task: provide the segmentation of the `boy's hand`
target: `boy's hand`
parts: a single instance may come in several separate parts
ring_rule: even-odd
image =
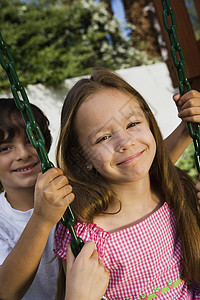
[[[51,226],[54,226],[60,219],[64,213],[68,205],[72,202],[74,198],[74,194],[72,192],[72,188],[67,179],[63,174],[62,170],[56,168],[52,168],[43,174],[39,173],[35,188],[34,205],[34,214],[42,218],[45,222],[49,222]]]
[[[178,112],[178,116],[185,122],[191,122],[196,123],[200,122],[200,94],[198,91],[194,90],[190,90],[190,91],[186,93],[182,96],[179,95],[181,94],[175,94],[173,97],[174,100],[177,106]]]
[[[66,257],[66,291],[65,300],[100,300],[105,293],[109,280],[109,275],[108,271],[104,266],[101,260],[99,259],[97,251],[95,250],[95,246],[94,242],[86,242],[81,251],[75,259],[69,244]]]

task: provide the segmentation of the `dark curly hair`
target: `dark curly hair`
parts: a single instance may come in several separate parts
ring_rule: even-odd
[[[7,135],[6,139],[8,140],[12,140],[15,136],[19,135],[21,131],[22,130],[26,131],[25,123],[22,116],[21,112],[17,107],[13,98],[0,98],[0,144],[4,142],[5,140],[5,134]],[[42,111],[35,105],[34,104],[30,104],[30,106],[32,110],[35,117],[36,121],[40,128],[43,134],[45,141],[45,147],[47,152],[49,152],[51,145],[52,141],[52,137],[49,128],[49,121]],[[3,187],[0,181],[0,190],[4,189],[3,188]]]

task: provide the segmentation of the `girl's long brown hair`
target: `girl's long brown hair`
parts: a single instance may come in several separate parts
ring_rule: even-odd
[[[185,280],[195,282],[200,284],[200,218],[198,208],[198,204],[195,187],[190,177],[171,163],[169,156],[166,150],[162,136],[156,121],[149,107],[144,99],[134,88],[113,72],[106,70],[102,70],[95,72],[89,79],[82,79],[71,89],[66,98],[62,109],[61,120],[61,130],[57,150],[57,164],[64,172],[69,179],[75,195],[75,199],[71,205],[76,217],[81,220],[88,222],[92,222],[95,215],[104,213],[116,195],[109,189],[101,175],[97,171],[92,172],[87,170],[84,153],[78,142],[76,133],[74,129],[74,117],[81,103],[102,89],[117,89],[137,99],[149,123],[150,128],[155,139],[157,149],[155,157],[149,172],[150,176],[151,185],[159,188],[166,199],[169,199],[170,206],[173,207],[176,217],[177,234],[180,236],[182,245],[183,271]]]

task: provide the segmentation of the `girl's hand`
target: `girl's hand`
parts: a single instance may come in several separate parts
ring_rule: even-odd
[[[66,257],[66,291],[65,300],[100,300],[104,295],[108,285],[109,279],[109,275],[107,270],[104,266],[102,262],[98,257],[98,253],[95,249],[95,245],[94,242],[86,242],[81,251],[75,259],[69,244]]]
[[[191,122],[196,123],[200,122],[200,94],[198,91],[194,90],[190,90],[190,91],[186,93],[182,96],[179,95],[181,94],[175,94],[173,97],[174,100],[177,106],[178,112],[178,116],[185,122]]]
[[[34,215],[41,217],[40,219],[44,221],[49,223],[52,228],[59,220],[60,220],[66,209],[68,205],[72,202],[74,198],[74,194],[72,192],[72,188],[69,184],[68,179],[63,174],[62,170],[57,168],[52,168],[43,174],[39,173],[35,188],[34,205]]]

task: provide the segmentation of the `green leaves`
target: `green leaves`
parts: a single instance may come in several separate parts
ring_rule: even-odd
[[[178,167],[185,171],[197,182],[198,178],[198,173],[196,169],[195,163],[194,152],[195,152],[193,143],[191,143],[184,152],[181,156],[177,163],[176,164]]]
[[[42,83],[48,86],[60,86],[66,78],[79,76],[90,73],[95,69],[99,67],[105,67],[113,69],[117,69],[129,67],[137,65],[152,63],[145,52],[139,51],[133,47],[133,41],[123,36],[120,24],[106,9],[105,3],[97,3],[92,0],[82,0],[64,1],[53,0],[49,1],[43,0],[35,0],[23,2],[12,0],[1,0],[0,9],[0,30],[4,40],[8,45],[15,61],[15,65],[18,76],[23,85]],[[0,89],[10,89],[8,81],[5,75],[4,70],[0,68]],[[129,23],[127,26],[131,27]]]

